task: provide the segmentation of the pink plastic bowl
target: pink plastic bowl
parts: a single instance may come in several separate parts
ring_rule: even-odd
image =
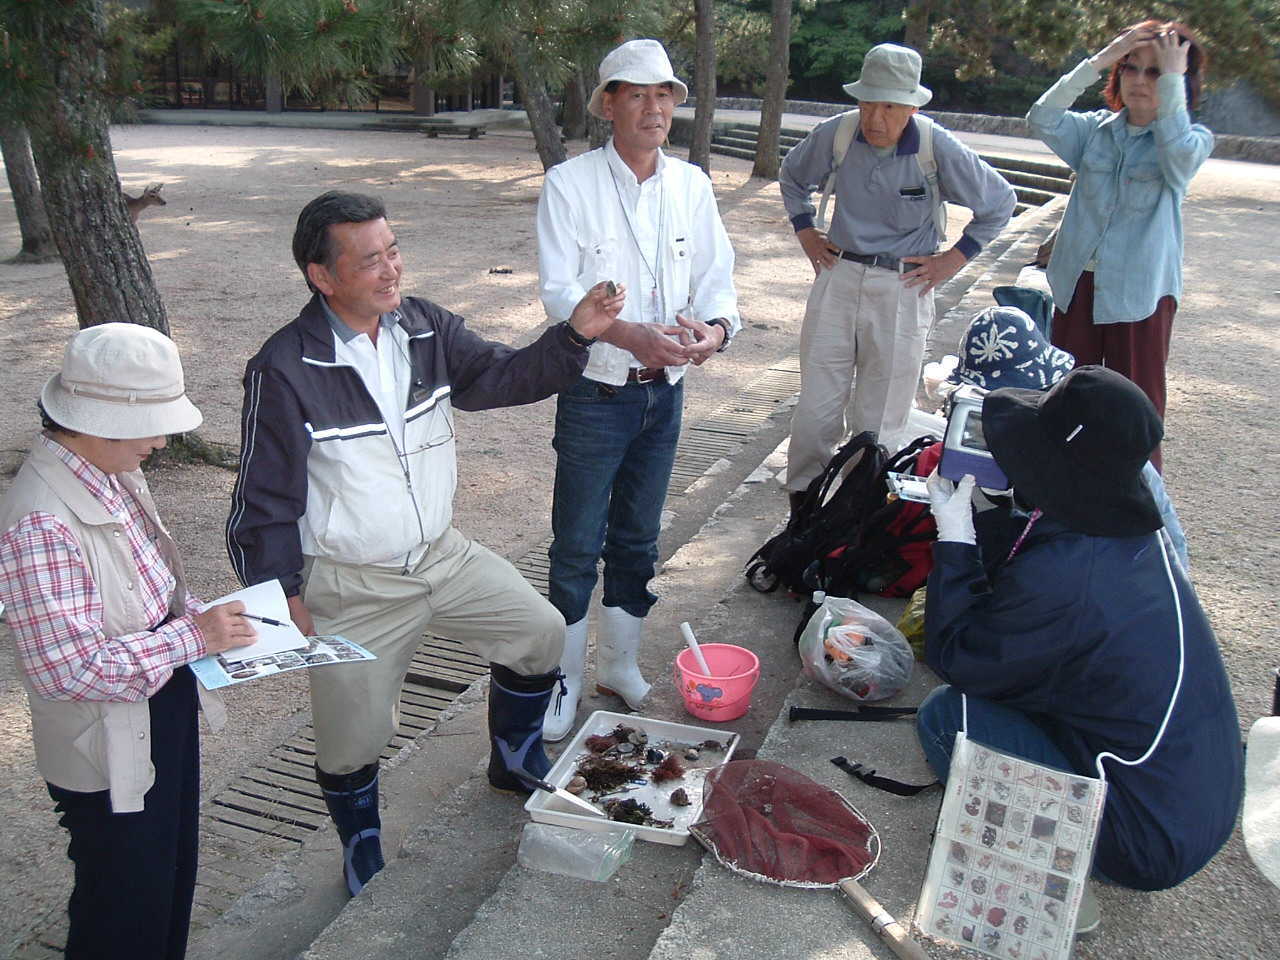
[[[683,698],[687,710],[694,716],[704,720],[723,722],[739,718],[746,713],[750,705],[750,695],[759,677],[760,667],[758,658],[751,650],[731,644],[708,643],[699,645],[710,673],[702,673],[691,649],[684,649],[677,655],[674,666],[674,681]]]

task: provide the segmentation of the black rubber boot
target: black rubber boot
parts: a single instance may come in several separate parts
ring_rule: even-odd
[[[499,664],[492,663],[488,713],[491,750],[488,772],[489,783],[497,789],[529,795],[534,790],[519,773],[542,780],[550,769],[551,762],[544,752],[542,733],[544,716],[552,694],[561,679],[560,671],[555,669],[545,674],[522,676]]]
[[[378,763],[374,762],[352,773],[341,775],[330,774],[316,767],[316,778],[344,848],[344,878],[350,894],[354,897],[384,864],[380,841],[380,817],[378,801]]]

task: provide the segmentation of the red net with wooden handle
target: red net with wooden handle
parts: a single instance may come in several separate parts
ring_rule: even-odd
[[[729,868],[770,881],[797,886],[829,886],[847,878],[861,878],[875,862],[879,851],[878,837],[872,825],[838,793],[783,765],[770,761],[754,759],[729,762],[707,774],[702,815],[689,830]]]

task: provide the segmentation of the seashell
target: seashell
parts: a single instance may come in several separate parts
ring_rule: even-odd
[[[696,761],[699,757],[699,751],[695,748],[690,747],[684,751],[684,759],[691,761]]]
[[[584,777],[580,776],[575,776],[568,781],[565,788],[568,792],[575,795],[580,794],[587,788],[587,783]]]

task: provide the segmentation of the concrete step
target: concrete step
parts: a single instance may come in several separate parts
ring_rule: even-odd
[[[998,169],[1021,172],[1065,180],[1070,180],[1071,172],[1069,167],[1059,161],[1051,160],[1036,160],[991,153],[979,154],[987,162]]]
[[[754,147],[750,149],[736,147],[724,146],[713,143],[711,151],[715,153],[747,160],[754,160],[755,156],[755,151]]]
[[[1068,179],[1047,176],[1004,168],[997,167],[1002,176],[1013,185],[1033,188],[1055,194],[1066,195],[1070,193],[1072,182]]]
[[[754,150],[758,142],[758,137],[755,131],[732,130],[713,136],[713,142],[720,142],[731,146],[746,147]],[[784,153],[797,145],[801,140],[788,137],[779,137],[779,149]]]
[[[997,286],[1016,283],[1023,267],[1034,259],[1038,247],[1058,223],[1066,205],[1066,197],[1056,196],[1043,205],[1030,207],[1017,214],[1003,232],[950,281],[940,288],[935,299],[936,319],[929,336],[926,357],[933,360],[956,352],[958,344],[972,317],[995,302],[990,292]],[[917,400],[924,405],[923,387]]]
[[[757,146],[758,139],[735,135],[718,135],[713,137],[712,144],[715,145],[729,147],[754,151]]]
[[[1025,204],[1040,206],[1047,202],[1054,197],[1064,195],[1057,192],[1052,192],[1019,185],[1013,184],[1015,192],[1019,201]]]

